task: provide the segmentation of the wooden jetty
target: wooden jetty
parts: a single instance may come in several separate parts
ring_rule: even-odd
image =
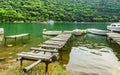
[[[23,60],[26,60],[37,61],[32,64],[24,68],[23,69],[24,72],[26,72],[30,70],[31,68],[35,66],[41,62],[45,62],[46,66],[46,71],[47,73],[48,64],[53,61],[55,60],[54,56],[55,57],[59,54],[57,53],[52,54],[50,53],[44,54],[41,52],[36,53],[30,52],[22,52],[16,55],[20,57],[20,62],[22,63],[20,63],[22,67],[23,62],[22,64]],[[56,59],[57,60],[57,57]]]
[[[65,45],[72,35],[73,34],[59,34],[59,35],[48,40],[44,42],[43,43],[43,44],[38,45],[39,47],[47,49],[58,49],[58,50],[60,54],[60,58],[62,61],[62,49]]]
[[[28,33],[23,33],[25,34],[20,34],[16,35],[6,36],[4,37],[5,41],[5,47],[7,43],[7,39],[14,39],[15,41],[15,46],[16,44],[16,39],[20,37],[22,38],[22,42],[23,41],[23,37],[28,36],[28,39],[30,39],[30,34]]]
[[[72,35],[73,34],[59,34],[59,35],[55,37],[52,39],[46,40],[48,41],[43,42],[43,44],[39,45],[37,46],[39,47],[31,47],[30,49],[34,51],[30,52],[22,52],[16,55],[20,57],[21,67],[22,65],[22,61],[25,60],[30,60],[35,61],[33,60],[37,61],[32,64],[24,68],[23,71],[27,72],[28,71],[33,67],[41,62],[45,62],[46,66],[46,73],[47,71],[48,65],[50,62],[58,60],[60,58],[58,56],[60,55],[61,60],[62,58],[62,49]]]
[[[108,38],[112,39],[114,41],[118,44],[120,45],[120,34],[118,33],[107,33]]]

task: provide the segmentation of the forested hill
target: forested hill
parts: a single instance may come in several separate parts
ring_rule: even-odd
[[[100,21],[100,22],[107,21],[119,21],[120,19],[120,0],[0,0],[0,22],[9,22],[22,21],[26,22],[48,20],[53,19],[51,20],[60,21],[71,21],[69,22],[80,21],[78,22],[85,21],[93,22]]]

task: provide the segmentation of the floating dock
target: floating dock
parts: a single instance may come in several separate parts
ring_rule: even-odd
[[[118,44],[120,45],[120,34],[118,33],[107,33],[108,38],[112,39],[114,41]]]

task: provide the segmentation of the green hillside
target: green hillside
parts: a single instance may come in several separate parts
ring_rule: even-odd
[[[68,21],[72,22],[77,21],[81,22],[82,21],[96,22],[97,21],[101,22],[108,21],[119,21],[120,19],[120,0],[0,0],[0,22],[9,22],[22,21],[27,22],[43,20],[49,20],[51,19],[57,21]]]

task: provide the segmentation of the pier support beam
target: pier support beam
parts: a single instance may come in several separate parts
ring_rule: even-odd
[[[23,69],[24,72],[28,72],[31,68],[35,66],[41,62],[41,60],[39,60],[30,65],[24,68]]]

